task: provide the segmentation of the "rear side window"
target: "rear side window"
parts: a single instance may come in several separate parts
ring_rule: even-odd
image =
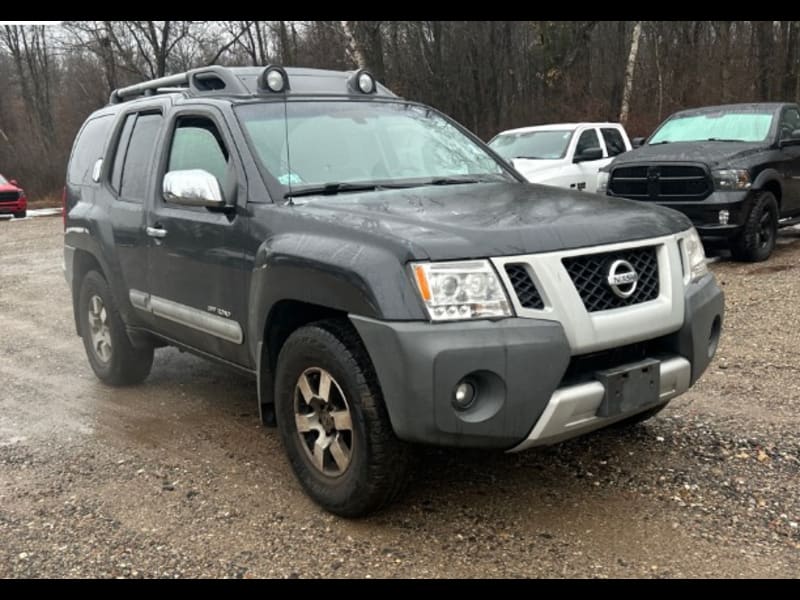
[[[607,149],[609,158],[617,155],[626,152],[626,149],[624,141],[620,131],[614,128],[602,128],[601,130]]]
[[[103,152],[106,140],[112,121],[112,115],[106,115],[89,120],[81,130],[76,141],[69,165],[67,177],[69,184],[92,184],[91,176],[94,164],[99,159],[103,157]]]
[[[121,178],[120,195],[126,200],[140,202],[144,201],[149,177],[149,169],[155,150],[155,144],[162,121],[162,114],[139,114],[136,118],[125,155]]]
[[[127,115],[127,116],[117,144],[117,148],[115,153],[111,179],[112,188],[119,194],[121,189],[121,183],[124,163],[133,127],[137,117],[136,113]]]

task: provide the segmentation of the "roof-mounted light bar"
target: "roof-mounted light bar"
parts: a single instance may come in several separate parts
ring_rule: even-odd
[[[377,83],[373,75],[366,69],[358,69],[348,80],[348,87],[352,90],[364,94],[373,94],[377,93]]]
[[[264,70],[259,78],[258,83],[259,88],[274,93],[282,93],[288,91],[290,88],[288,76],[286,72],[282,67],[275,65],[268,65]]]

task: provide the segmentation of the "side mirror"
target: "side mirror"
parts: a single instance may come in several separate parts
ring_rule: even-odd
[[[177,170],[166,173],[163,182],[163,197],[166,202],[190,206],[195,206],[211,208],[223,208],[225,204],[219,182],[215,176],[203,169],[192,169],[188,170]]]
[[[585,149],[580,153],[575,155],[573,162],[576,163],[597,160],[602,159],[603,157],[602,149],[599,147],[590,147]]]
[[[637,148],[643,145],[646,138],[644,137],[635,137],[631,139],[631,144],[633,148]]]
[[[781,138],[779,142],[779,146],[796,145],[800,144],[800,129],[790,130],[786,129],[782,129],[781,134]]]
[[[8,181],[10,182],[9,183],[14,186],[19,186],[18,182],[16,179],[12,179]]]

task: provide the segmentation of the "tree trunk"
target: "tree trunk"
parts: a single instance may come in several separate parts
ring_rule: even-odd
[[[623,91],[623,95],[619,118],[621,124],[625,125],[628,119],[630,104],[631,93],[633,88],[635,65],[638,52],[642,26],[641,21],[637,21],[634,27],[631,40],[630,50],[627,62]]]
[[[353,23],[349,21],[340,21],[345,34],[346,40],[346,48],[349,60],[350,60],[356,64],[358,68],[366,68],[366,60],[364,54],[358,44],[355,37]]]

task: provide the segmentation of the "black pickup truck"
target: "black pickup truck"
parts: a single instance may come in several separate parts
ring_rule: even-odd
[[[110,385],[134,384],[148,377],[156,348],[171,344],[256,377],[260,415],[265,423],[276,423],[292,466],[306,492],[327,509],[342,516],[360,516],[385,504],[401,491],[414,443],[515,450],[555,442],[615,423],[646,419],[696,382],[716,352],[723,316],[723,296],[707,269],[703,247],[689,220],[678,212],[641,203],[529,184],[473,134],[432,108],[397,97],[365,72],[269,68],[203,68],[114,91],[108,105],[90,116],[78,134],[68,168],[65,198],[65,272],[72,290],[75,324],[95,374]]]
[[[778,227],[800,222],[800,112],[798,105],[789,103],[754,103],[707,107],[677,112],[661,124],[642,146],[620,156],[603,169],[598,188],[609,195],[656,203],[681,211],[689,217],[705,242],[728,245],[735,259],[746,261],[763,261],[769,257],[775,246]]]

